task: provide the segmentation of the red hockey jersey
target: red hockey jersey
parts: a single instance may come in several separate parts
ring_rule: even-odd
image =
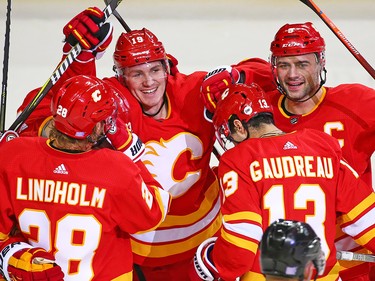
[[[341,215],[342,219],[340,226],[343,232],[355,238],[358,243],[364,245],[374,252],[375,248],[375,238],[372,234],[375,230],[373,215],[375,211],[375,194],[370,187],[358,178],[358,174],[342,159],[341,151],[337,140],[320,131],[308,129],[303,130],[275,137],[250,139],[225,152],[221,158],[218,171],[223,193],[223,203],[222,207],[223,225],[220,235],[214,246],[213,261],[224,280],[232,280],[248,271],[243,280],[264,280],[259,270],[258,244],[266,227],[278,218],[304,221],[310,224],[321,239],[322,247],[327,259],[325,276],[318,280],[336,280],[338,276],[338,267],[334,242],[336,231],[336,217]]]
[[[311,128],[323,131],[339,140],[342,150],[343,156],[354,169],[358,172],[360,176],[368,185],[372,185],[371,162],[371,156],[375,150],[375,116],[374,112],[375,104],[375,90],[371,88],[358,84],[345,84],[335,87],[323,87],[324,94],[315,108],[310,113],[303,115],[290,115],[282,108],[282,101],[284,97],[277,91],[270,93],[274,107],[274,117],[276,125],[285,132],[289,132],[303,128]],[[339,232],[336,245],[339,250],[343,250],[366,253],[367,251],[354,242],[351,238],[347,236],[343,233]],[[369,267],[368,263],[340,261],[345,268],[352,268],[350,271],[342,272],[340,276],[349,278],[358,275],[362,275]]]
[[[170,202],[170,195],[156,186],[147,186],[140,175],[138,167],[123,153],[107,149],[92,150],[87,152],[73,154],[56,150],[49,146],[49,140],[37,137],[17,138],[0,146],[0,188],[1,199],[0,210],[0,242],[5,242],[16,220],[19,227],[27,241],[34,246],[42,247],[56,256],[56,263],[60,265],[65,274],[65,280],[110,280],[118,278],[122,280],[132,280],[132,269],[133,261],[129,234],[150,231],[157,227],[165,217]]]
[[[169,111],[166,119],[156,120],[143,114],[141,106],[126,88],[120,84],[116,78],[103,79],[114,84],[121,92],[128,101],[130,109],[129,115],[132,129],[142,140],[146,146],[146,152],[142,159],[147,168],[164,189],[172,194],[173,198],[169,212],[164,222],[155,230],[147,233],[132,235],[132,245],[136,263],[146,266],[161,266],[175,261],[186,260],[192,258],[197,247],[203,240],[214,235],[219,229],[221,224],[218,182],[209,165],[212,150],[215,139],[213,125],[204,119],[204,111],[203,104],[200,100],[200,84],[206,72],[196,72],[190,75],[177,74],[168,78],[166,93]]]
[[[277,127],[287,132],[298,130],[302,128],[311,128],[323,131],[336,138],[339,142],[343,152],[343,156],[348,162],[361,176],[361,178],[371,185],[371,156],[375,150],[375,116],[374,112],[375,104],[375,90],[371,88],[358,84],[345,84],[335,87],[323,87],[324,93],[320,101],[311,113],[303,115],[294,115],[290,116],[282,107],[282,100],[284,97],[278,92],[274,92],[270,93],[274,107],[274,117]]]

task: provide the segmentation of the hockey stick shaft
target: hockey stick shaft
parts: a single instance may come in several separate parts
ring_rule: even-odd
[[[344,251],[338,251],[336,255],[336,258],[339,260],[352,261],[358,261],[375,263],[375,256],[370,254],[364,254],[352,252]]]
[[[60,79],[62,75],[72,63],[82,50],[82,47],[77,43],[70,51],[65,58],[59,65],[43,86],[35,96],[33,99],[27,106],[18,116],[11,126],[10,126],[9,130],[17,131],[20,127],[30,115],[37,106],[55,84]],[[109,16],[113,13],[122,0],[110,0],[107,5],[103,11],[105,15],[105,20],[107,20]]]
[[[328,17],[312,0],[299,0],[306,5],[316,13],[330,29],[343,44],[357,60],[366,70],[372,77],[374,80],[375,78],[375,70],[351,43],[339,29]]]
[[[114,15],[118,20],[124,28],[127,31],[125,32],[130,32],[131,30],[129,26],[127,24],[123,19],[120,14],[116,11],[115,10]]]
[[[127,24],[120,14],[119,13],[119,12],[115,10],[114,12],[113,10],[113,14],[116,18],[126,31],[126,32],[130,32],[131,30],[131,29]],[[108,0],[104,0],[105,3],[108,4]]]
[[[11,0],[8,0],[7,3],[6,24],[5,36],[4,47],[3,70],[2,91],[1,97],[0,112],[0,132],[4,131],[5,127],[6,107],[7,91],[8,69],[9,58],[10,38],[10,27],[11,21],[10,17],[11,9]]]

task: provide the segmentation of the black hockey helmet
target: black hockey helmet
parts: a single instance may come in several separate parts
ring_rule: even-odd
[[[303,281],[304,271],[308,261],[312,261],[315,267],[317,275],[321,275],[324,271],[325,265],[325,257],[321,247],[320,239],[309,224],[297,221],[279,219],[271,224],[264,233],[260,244],[260,262],[262,273],[264,274],[289,278],[298,278]]]

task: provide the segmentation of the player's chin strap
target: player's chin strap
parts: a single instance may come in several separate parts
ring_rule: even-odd
[[[146,113],[144,110],[142,105],[141,104],[142,109],[142,113],[147,116],[149,117],[153,117],[159,114],[162,109],[166,103],[167,102],[166,89],[163,95],[163,101],[160,107],[157,112],[156,112],[152,114]]]
[[[270,61],[271,61],[272,66],[272,74],[277,87],[278,91],[285,96],[285,97],[294,102],[304,102],[310,99],[316,95],[325,83],[326,81],[326,77],[327,71],[325,67],[323,62],[323,67],[319,74],[320,78],[320,82],[319,86],[313,95],[310,96],[303,100],[300,100],[294,99],[288,95],[287,91],[283,88],[279,82],[275,69],[276,69],[276,57],[271,57]],[[315,53],[316,57],[317,63],[321,62],[321,64],[323,59],[324,61],[324,52],[319,54]]]
[[[324,66],[323,68],[319,75],[320,77],[320,81],[318,89],[316,90],[314,94],[310,96],[303,100],[294,99],[288,95],[288,94],[285,90],[280,84],[278,80],[276,80],[277,88],[279,91],[281,93],[288,99],[295,102],[304,102],[310,99],[314,96],[316,95],[326,82],[327,75],[327,71]]]

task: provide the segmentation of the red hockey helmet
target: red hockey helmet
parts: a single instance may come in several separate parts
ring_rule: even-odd
[[[113,55],[115,67],[120,69],[145,63],[160,60],[166,60],[166,54],[163,45],[153,33],[145,28],[139,30],[134,30],[127,33],[122,33],[119,38],[116,44],[114,55]]]
[[[83,139],[90,135],[95,125],[99,122],[113,116],[116,112],[117,106],[114,97],[113,88],[101,80],[93,76],[78,75],[71,78],[66,81],[52,98],[51,109],[54,119],[56,129],[69,136],[76,139]]]
[[[269,113],[273,114],[273,109],[265,93],[261,87],[255,83],[250,84],[252,85],[238,84],[231,85],[223,94],[221,98],[223,98],[217,103],[217,107],[213,117],[213,122],[216,133],[216,137],[222,147],[226,150],[225,145],[231,134],[229,125],[229,121],[233,114],[237,116],[240,121],[247,122],[260,113]]]
[[[286,24],[279,29],[274,38],[272,42],[270,47],[271,53],[271,63],[274,64],[274,58],[280,56],[294,56],[307,54],[312,53],[318,53],[320,58],[322,58],[325,50],[325,42],[324,40],[311,22],[305,22],[307,23],[290,24]]]

